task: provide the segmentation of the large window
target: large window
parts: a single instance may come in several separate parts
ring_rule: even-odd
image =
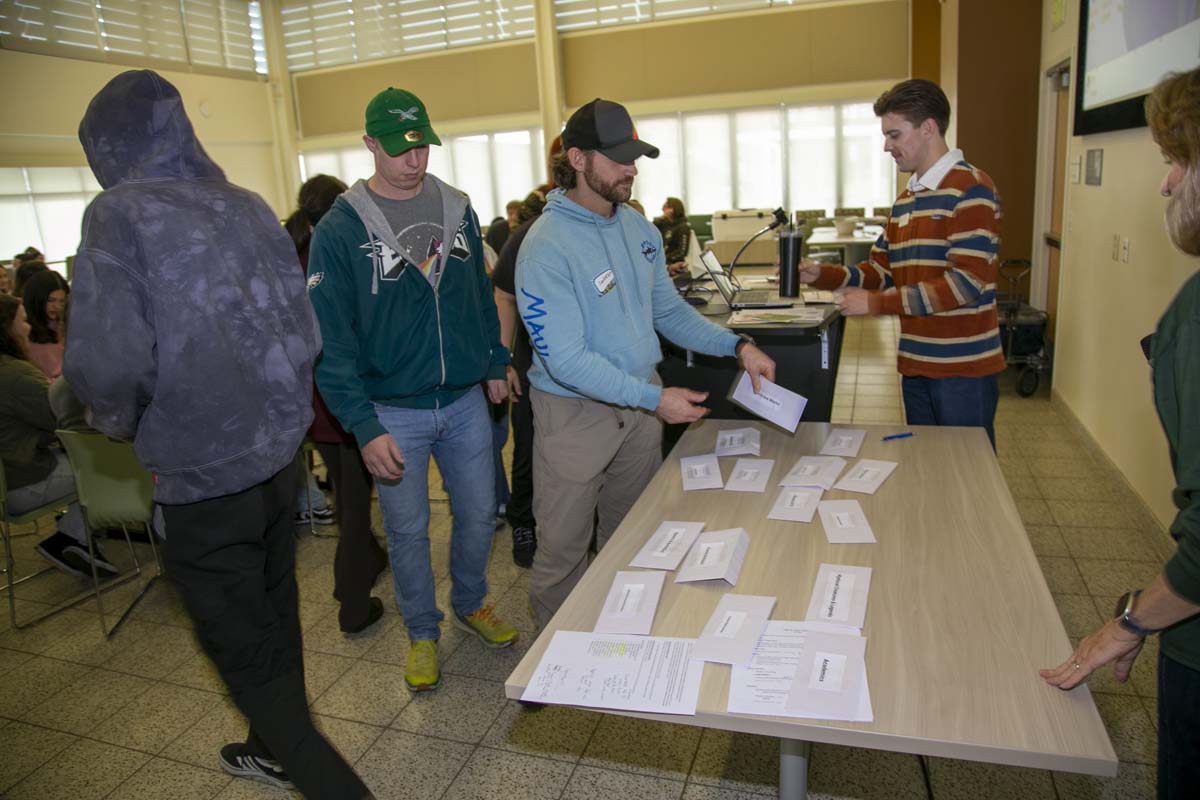
[[[507,202],[522,199],[534,188],[546,180],[544,137],[539,129],[522,129],[442,138],[443,145],[430,147],[428,171],[468,194],[482,225],[486,226],[494,217],[503,216]],[[362,144],[340,149],[305,152],[300,158],[302,179],[321,173],[334,175],[348,184],[371,175],[374,169],[372,156]]]
[[[142,64],[154,61],[172,62],[237,74],[267,74],[260,6],[255,0],[14,0],[0,3],[0,46],[9,49],[32,51],[73,58]]]
[[[634,194],[655,216],[667,196],[680,196],[691,215],[736,208],[824,209],[829,215],[838,206],[861,206],[878,209],[889,209],[895,193],[895,172],[890,158],[882,151],[882,137],[870,103],[848,103],[839,105],[775,107],[723,112],[703,112],[637,119],[639,136],[662,150],[658,160],[639,159]]]
[[[35,247],[45,254],[48,261],[61,262],[76,252],[80,240],[83,212],[90,201],[101,189],[87,167],[46,168],[0,168],[0,260],[6,261],[29,246]],[[66,272],[63,264],[52,264],[61,272]]]
[[[283,33],[289,72],[448,48],[529,37],[534,35],[533,0],[282,0]]]
[[[820,0],[631,0],[615,3],[610,0],[553,0],[556,28],[563,31],[663,20],[686,16],[736,11],[757,10],[781,6],[792,6],[824,1]]]

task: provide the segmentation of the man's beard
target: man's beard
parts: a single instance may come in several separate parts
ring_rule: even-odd
[[[590,189],[609,202],[616,204],[626,203],[630,198],[632,193],[632,179],[619,179],[610,183],[606,183],[599,178],[594,169],[594,154],[589,154],[585,165],[584,178]]]

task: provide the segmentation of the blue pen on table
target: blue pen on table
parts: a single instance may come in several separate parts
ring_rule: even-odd
[[[880,441],[887,441],[906,438],[911,437],[914,435],[912,432],[905,432],[882,437]]]

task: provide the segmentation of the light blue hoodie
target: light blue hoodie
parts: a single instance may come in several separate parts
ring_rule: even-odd
[[[609,218],[603,217],[568,199],[561,189],[550,193],[546,209],[530,230],[519,251],[516,279],[518,309],[531,338],[535,359],[528,378],[538,390],[565,397],[584,397],[615,405],[656,410],[663,389],[650,381],[662,356],[655,330],[682,348],[711,355],[733,356],[739,339],[734,333],[709,321],[681,299],[666,270],[660,233],[649,221],[623,204]]]

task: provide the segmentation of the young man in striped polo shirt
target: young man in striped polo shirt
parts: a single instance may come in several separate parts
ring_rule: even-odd
[[[961,149],[949,149],[944,138],[950,115],[950,103],[941,89],[929,80],[913,79],[899,83],[879,97],[873,109],[881,121],[885,151],[891,153],[900,172],[912,173],[907,186],[894,203],[888,224],[871,249],[869,260],[852,267],[826,266],[806,260],[801,263],[800,280],[823,289],[842,289],[839,304],[843,315],[899,314],[901,330],[898,361],[908,424],[984,427],[994,446],[994,419],[998,394],[998,373],[1005,368],[995,302],[1001,208],[995,186],[988,175],[965,160]]]

